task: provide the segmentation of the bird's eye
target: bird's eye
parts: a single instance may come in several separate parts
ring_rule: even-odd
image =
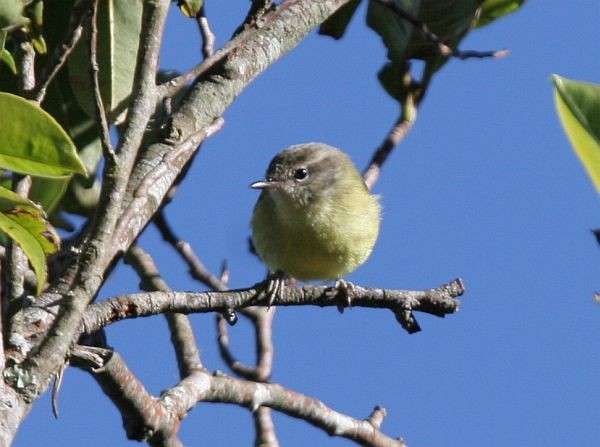
[[[294,178],[299,181],[302,181],[307,179],[309,175],[308,169],[304,168],[299,168],[295,170],[293,174]]]

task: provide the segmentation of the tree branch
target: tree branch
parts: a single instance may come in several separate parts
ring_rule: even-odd
[[[72,342],[76,339],[85,308],[94,298],[104,280],[104,274],[119,252],[111,246],[114,230],[121,208],[125,188],[147,123],[155,105],[155,79],[163,27],[170,2],[169,0],[155,0],[144,3],[141,37],[144,41],[140,43],[133,91],[139,93],[133,99],[130,106],[128,123],[124,134],[118,163],[113,164],[106,160],[103,188],[98,209],[82,247],[75,247],[81,253],[74,261],[78,271],[73,282],[62,282],[60,277],[55,287],[50,290],[48,294],[56,293],[69,298],[61,302],[61,306],[52,327],[36,350],[30,352],[27,359],[20,365],[16,365],[10,373],[12,384],[19,388],[20,392],[27,394],[26,400],[33,400],[41,391],[46,389],[52,376],[64,362]],[[72,273],[69,268],[63,274],[69,278]]]
[[[251,320],[255,331],[256,343],[256,354],[257,362],[256,366],[249,366],[244,364],[235,358],[229,348],[229,337],[228,333],[229,325],[223,318],[217,316],[218,343],[221,356],[233,372],[237,375],[246,379],[261,382],[267,382],[271,376],[272,372],[274,350],[272,338],[272,322],[275,315],[276,307],[268,308],[264,308],[256,306],[252,306],[242,310],[243,314]]]
[[[141,441],[150,438],[155,438],[151,445],[166,445],[165,439],[175,439],[180,419],[167,410],[149,393],[138,379],[130,370],[118,353],[108,349],[76,345],[73,350],[71,355],[75,365],[90,372],[105,393],[120,411],[128,439]]]
[[[202,6],[198,15],[197,20],[203,42],[202,50],[203,56],[205,59],[211,56],[214,52],[214,46],[216,38],[210,27],[208,20],[205,14],[204,6]]]
[[[120,410],[128,439],[147,440],[151,445],[162,446],[180,445],[177,436],[180,422],[193,407],[200,402],[230,403],[246,407],[254,412],[263,407],[269,407],[294,417],[304,420],[334,436],[344,437],[368,446],[405,447],[404,441],[387,437],[378,430],[386,411],[378,407],[366,420],[358,420],[337,412],[316,399],[295,392],[280,385],[244,381],[221,375],[212,376],[206,369],[197,370],[156,399],[145,389],[116,352],[105,349],[76,345],[71,356],[77,365],[91,372],[103,390]]]
[[[379,447],[405,447],[404,441],[400,439],[393,439],[383,434],[376,425],[367,420],[359,420],[337,412],[318,400],[295,392],[277,384],[270,384],[239,380],[225,376],[210,376],[204,371],[197,371],[191,376],[181,381],[180,384],[165,392],[158,402],[168,402],[170,411],[176,414],[181,414],[191,408],[198,402],[232,403],[247,407],[254,411],[263,406],[269,407],[293,417],[304,420],[334,436],[344,437],[366,446]]]
[[[228,328],[237,317],[235,313],[228,310],[217,317],[218,342],[221,355],[232,371],[243,378],[261,381],[267,381],[271,375],[273,358],[272,325],[275,308],[270,310],[254,307],[242,309],[242,314],[250,318],[255,330],[257,347],[257,366],[247,366],[236,360],[229,348],[228,339]],[[159,230],[164,240],[176,249],[188,265],[192,276],[213,290],[224,291],[228,290],[226,278],[218,278],[207,269],[195,253],[190,244],[179,239],[167,221],[164,208],[158,212],[153,222]],[[271,415],[270,408],[261,408],[253,413],[256,431],[256,445],[277,447],[278,443]]]
[[[181,378],[185,377],[189,375],[192,371],[203,367],[198,346],[193,331],[191,324],[185,314],[167,312],[164,315],[170,328],[171,338],[175,350]],[[138,246],[132,246],[125,258],[125,262],[130,264],[141,278],[141,289],[148,291],[156,291],[169,292],[170,288],[161,276],[151,256]]]
[[[268,306],[268,298],[264,295],[269,282],[265,281],[251,288],[234,290],[226,292],[157,292],[123,295],[92,304],[88,307],[83,320],[82,333],[90,333],[115,322],[125,319],[155,315],[163,312],[198,313],[217,312],[232,308],[236,309],[256,305]],[[460,303],[456,298],[464,293],[465,289],[460,278],[434,289],[424,290],[397,290],[373,288],[365,288],[355,284],[352,299],[352,307],[385,308],[395,311],[420,311],[441,317],[457,311]],[[322,286],[286,287],[285,292],[274,298],[273,305],[287,306],[312,305],[323,307],[338,306],[346,301],[332,294],[330,288]]]
[[[400,116],[398,120],[379,148],[375,152],[367,168],[363,174],[364,181],[368,188],[371,189],[380,176],[381,168],[395,147],[401,143],[412,127],[416,119],[418,108],[419,99],[414,91],[410,91],[407,95],[403,102]],[[404,82],[407,84],[412,81],[408,79]]]
[[[173,247],[187,264],[192,277],[213,290],[224,291],[228,289],[225,283],[218,278],[209,271],[196,254],[190,244],[177,236],[171,226],[168,222],[163,208],[157,214],[153,222],[159,231],[164,241]]]

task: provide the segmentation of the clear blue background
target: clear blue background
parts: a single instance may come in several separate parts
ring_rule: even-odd
[[[348,278],[357,284],[390,288],[432,288],[460,276],[468,288],[460,312],[443,319],[417,314],[424,332],[408,336],[389,312],[354,308],[341,315],[334,309],[300,308],[278,309],[274,326],[276,355],[273,381],[319,399],[339,411],[363,419],[377,403],[389,410],[382,431],[405,438],[410,446],[593,446],[600,440],[600,364],[599,345],[600,308],[593,300],[593,292],[600,289],[600,251],[589,229],[600,227],[599,198],[570,147],[556,117],[549,74],[596,82],[600,81],[600,3],[596,0],[560,1],[529,1],[520,11],[470,35],[460,47],[481,50],[511,48],[511,56],[500,60],[453,60],[436,76],[411,133],[388,161],[374,191],[381,194],[385,211],[380,239],[369,261]],[[362,6],[341,42],[313,35],[246,89],[225,115],[226,127],[204,145],[175,200],[166,210],[177,233],[192,244],[208,267],[217,273],[223,260],[229,263],[232,287],[245,287],[261,279],[265,269],[247,252],[248,222],[257,194],[246,185],[262,177],[267,163],[279,149],[299,142],[322,141],[345,149],[362,169],[397,117],[399,107],[383,91],[374,77],[386,55],[379,38],[365,26]],[[16,438],[15,445],[128,446],[119,414],[88,375],[70,367],[59,398],[60,420],[52,418],[48,394],[37,403]],[[177,382],[178,374],[163,317],[117,323],[108,329],[109,341],[154,395]],[[254,440],[250,412],[232,405],[199,404],[182,424],[181,437],[186,445],[249,446]],[[197,27],[172,9],[161,66],[185,71],[200,60]],[[203,287],[189,279],[186,267],[150,226],[140,243],[154,255],[163,275],[174,290],[197,290]],[[347,446],[351,442],[331,437],[299,420],[275,414],[276,431],[283,446]],[[242,20],[249,1],[208,2],[207,13],[221,46]],[[218,356],[213,316],[191,316],[207,368],[228,370]],[[255,360],[251,327],[243,321],[230,330],[235,354],[246,362]],[[138,281],[128,266],[120,266],[101,293],[102,298],[137,290]]]

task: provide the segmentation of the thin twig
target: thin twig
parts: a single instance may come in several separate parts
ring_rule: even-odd
[[[273,0],[252,0],[250,8],[243,22],[234,32],[234,36],[238,34],[244,30],[251,27],[260,27],[264,15],[270,11],[272,11],[276,6]]]
[[[217,324],[219,349],[222,357],[232,371],[237,375],[246,379],[261,382],[267,382],[272,373],[274,350],[272,336],[272,324],[276,308],[250,307],[240,311],[252,321],[255,332],[256,344],[256,366],[248,366],[236,359],[229,347],[228,324],[219,317]]]
[[[366,419],[372,426],[379,430],[384,419],[387,415],[386,409],[380,406],[376,406],[370,415]]]
[[[228,42],[221,48],[214,52],[210,56],[205,58],[201,63],[197,65],[187,72],[175,77],[164,83],[157,86],[157,94],[159,98],[173,95],[193,80],[199,77],[214,67],[220,62],[232,51],[237,48],[240,43],[243,39],[243,36],[238,36]]]
[[[90,35],[89,42],[90,64],[93,94],[94,94],[94,107],[96,116],[98,120],[100,134],[103,153],[107,160],[111,160],[114,164],[115,152],[110,139],[109,127],[103,102],[99,83],[98,74],[99,69],[97,59],[97,37],[98,33],[97,26],[97,22],[98,2],[101,0],[95,0],[92,5],[90,20]]]
[[[203,42],[202,52],[205,59],[211,56],[214,52],[214,45],[216,41],[216,37],[212,31],[209,23],[207,18],[206,18],[204,6],[202,6],[197,17],[199,27]]]
[[[51,404],[53,414],[56,419],[58,419],[59,415],[58,396],[62,387],[64,376],[65,371],[67,367],[67,362],[65,362],[55,375],[52,389]]]
[[[209,271],[195,253],[190,244],[182,240],[177,236],[168,222],[163,208],[157,214],[153,222],[159,231],[164,241],[168,243],[176,249],[183,259],[188,265],[191,274],[193,278],[199,281],[213,290],[224,291],[228,289],[227,285]]]
[[[47,88],[62,67],[80,39],[83,29],[83,22],[87,20],[87,16],[91,11],[91,7],[95,0],[87,0],[76,5],[73,9],[65,36],[63,40],[55,49],[52,57],[44,68],[40,77],[37,85],[31,93],[33,100],[39,104],[44,100]]]
[[[255,426],[256,437],[254,445],[262,447],[279,447],[280,444],[276,435],[275,428],[273,421],[271,408],[264,406],[260,406],[253,414]]]
[[[418,107],[418,103],[411,91],[405,98],[400,117],[379,148],[375,152],[366,170],[364,171],[363,176],[365,183],[370,190],[373,186],[378,179],[383,165],[393,150],[406,136],[412,127],[416,119]]]
[[[181,378],[188,376],[192,371],[203,367],[198,346],[193,331],[191,324],[187,316],[179,313],[174,313],[168,312],[164,314],[167,320],[171,334],[171,338],[175,349]],[[132,266],[141,279],[141,289],[148,291],[159,291],[168,292],[171,290],[160,274],[151,256],[140,247],[136,245],[131,247],[126,256],[125,261]]]

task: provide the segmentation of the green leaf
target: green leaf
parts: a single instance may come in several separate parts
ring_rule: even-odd
[[[10,69],[12,73],[16,75],[17,74],[17,70],[16,65],[12,56],[10,52],[4,48],[0,50],[0,60],[6,64]]]
[[[421,30],[400,14],[374,0],[370,0],[367,15],[367,24],[381,36],[387,49],[390,62],[385,65],[379,74],[380,81],[388,93],[397,99],[405,98],[409,92],[405,88],[413,88],[408,84],[403,85],[401,80],[409,69],[408,63],[415,59],[424,61],[425,66],[420,80],[421,96],[424,95],[433,76],[448,60],[448,56],[440,55],[435,45],[425,36]],[[476,25],[482,26],[518,9],[525,0],[393,0],[394,4],[408,15],[427,27],[444,44],[455,51],[461,41]]]
[[[24,25],[28,23],[28,19],[22,15],[25,4],[22,0],[0,0],[0,30],[9,30]]]
[[[25,28],[37,53],[42,54],[47,54],[47,46],[44,38],[42,34],[43,18],[43,3],[41,0],[37,0],[27,6],[25,10],[26,16],[30,21]]]
[[[381,36],[387,49],[390,63],[386,64],[379,74],[380,81],[388,93],[401,101],[409,92],[405,89],[410,87],[401,81],[409,68],[408,61],[415,59],[423,60],[425,65],[421,87],[424,94],[432,75],[444,65],[448,58],[439,54],[434,44],[424,36],[421,30],[389,8],[372,0],[368,3],[367,24]],[[450,48],[455,49],[472,27],[482,0],[394,0],[395,4],[403,11],[423,24]]]
[[[115,122],[119,116],[127,107],[132,91],[140,36],[143,0],[106,0],[99,2],[98,8],[97,39],[98,45],[97,54],[99,86],[103,104],[111,122]],[[83,110],[91,117],[95,117],[94,99],[90,71],[90,60],[88,48],[88,35],[84,34],[68,60],[69,77],[76,97]]]
[[[96,208],[99,200],[101,187],[100,180],[95,176],[84,177],[80,175],[74,175],[71,179],[64,197],[60,204],[60,209],[70,213],[86,216],[91,216]],[[95,172],[101,156],[101,144],[98,138],[82,148],[80,152],[81,158],[89,172]]]
[[[32,179],[32,184],[30,189],[29,196],[33,202],[38,203],[47,213],[51,213],[58,204],[60,200],[63,196],[71,180],[71,176],[67,177],[49,178],[36,177]]]
[[[478,28],[485,26],[494,21],[517,10],[524,4],[525,0],[485,0],[481,6],[479,15],[475,27]]]
[[[17,74],[16,65],[13,58],[11,54],[5,47],[6,40],[7,36],[7,30],[0,30],[0,60],[4,62],[11,70],[13,74]]]
[[[395,0],[394,3],[406,12],[424,24],[444,42],[454,48],[472,25],[481,0]],[[389,51],[392,62],[419,59],[426,60],[437,56],[436,49],[418,29],[406,20],[388,8],[372,0],[369,5],[367,20],[368,25],[381,35]]]
[[[51,115],[32,103],[18,96],[7,93],[0,92],[0,114],[3,118],[0,122],[0,167],[25,174],[44,177],[63,177],[73,173],[80,173],[85,174],[85,169],[78,157],[73,143],[67,134]]]
[[[322,35],[327,35],[336,39],[340,39],[343,35],[348,25],[360,3],[362,0],[351,0],[341,7],[323,23],[321,25],[318,32]]]
[[[572,80],[553,74],[552,79],[555,88],[554,93],[557,110],[563,127],[576,153],[590,176],[595,187],[600,193],[600,84],[596,84]]]
[[[0,230],[7,234],[11,239],[18,243],[29,260],[36,274],[37,282],[37,294],[41,292],[46,281],[47,275],[46,259],[47,255],[54,253],[59,249],[59,238],[52,226],[47,222],[44,212],[29,200],[19,196],[10,190],[0,187]]]

